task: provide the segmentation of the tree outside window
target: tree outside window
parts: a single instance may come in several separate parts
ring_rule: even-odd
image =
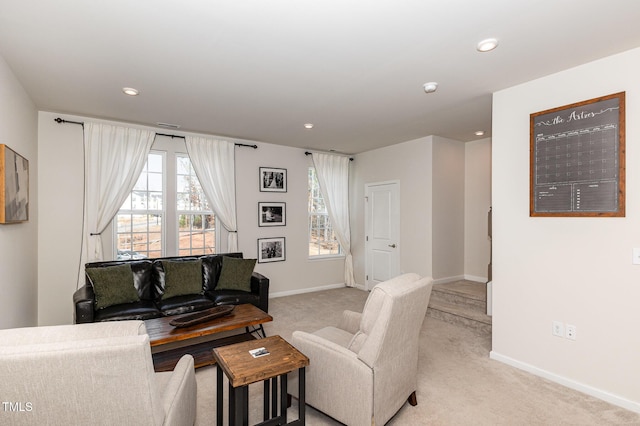
[[[324,200],[322,196],[317,178],[315,167],[310,167],[308,173],[308,209],[309,257],[340,255],[341,249],[334,232],[331,223]]]

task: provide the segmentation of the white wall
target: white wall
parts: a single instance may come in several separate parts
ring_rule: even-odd
[[[492,171],[493,217],[493,357],[640,412],[640,362],[640,334],[637,329],[640,319],[640,267],[631,263],[632,247],[640,247],[640,151],[637,144],[640,136],[640,90],[637,82],[640,71],[640,48],[494,93],[493,104]],[[529,217],[529,116],[533,113],[626,90],[626,218],[573,218]],[[554,320],[576,325],[578,338],[574,341],[552,336],[551,325]]]
[[[256,150],[249,148],[236,148],[236,173],[239,243],[239,249],[248,258],[257,258],[257,238],[286,237],[286,261],[256,265],[256,270],[270,279],[270,295],[275,296],[308,291],[324,287],[344,284],[344,258],[320,261],[308,261],[307,216],[307,169],[310,161],[304,154],[304,150],[256,142],[260,147]],[[73,322],[72,295],[76,288],[81,235],[83,179],[82,127],[71,124],[58,124],[53,121],[57,116],[74,121],[92,120],[85,117],[43,112],[39,114],[39,134],[38,139],[40,160],[39,173],[41,182],[40,209],[43,217],[38,238],[41,256],[39,264],[40,324],[64,324]],[[288,191],[284,193],[259,193],[258,170],[260,166],[288,169]],[[287,222],[285,227],[258,227],[258,205],[260,201],[286,202]],[[222,240],[222,250],[226,250],[226,233]],[[159,128],[159,133],[172,133]],[[128,124],[110,122],[119,125]]]
[[[432,180],[431,173],[433,136],[423,138],[358,154],[352,167],[353,175],[351,191],[351,210],[352,252],[354,259],[354,271],[356,282],[365,284],[365,251],[364,242],[365,236],[364,223],[365,211],[364,206],[365,184],[395,180],[400,181],[400,206],[401,224],[399,246],[402,272],[414,272],[426,276],[432,276],[431,228],[432,218]]]
[[[356,281],[364,284],[365,267],[364,222],[364,184],[394,180],[400,181],[401,205],[401,231],[400,242],[401,270],[431,276],[442,282],[465,278],[482,281],[486,280],[486,267],[489,257],[489,247],[487,239],[486,211],[490,202],[490,139],[465,143],[437,136],[431,136],[358,154],[352,167],[353,177],[351,182],[352,248]],[[468,251],[465,246],[468,241],[474,244]]]
[[[37,172],[38,164],[37,141],[37,112],[33,103],[3,58],[0,56],[0,130],[0,143],[7,145],[29,161],[29,220],[25,223],[0,225],[0,329],[37,325],[37,308],[38,304],[37,283],[37,270],[35,266],[38,261],[37,241],[38,223],[38,185]]]
[[[488,223],[487,216],[491,203],[491,138],[465,143],[465,214],[464,227],[465,231],[464,256],[464,269],[466,279],[483,282],[487,280],[488,271],[487,267],[490,260],[490,246],[491,242],[488,236]]]
[[[433,280],[449,281],[464,278],[464,249],[465,163],[465,144],[459,141],[433,136],[433,166],[432,170],[433,192],[432,208],[433,212],[432,228],[433,236],[432,246],[433,260]]]

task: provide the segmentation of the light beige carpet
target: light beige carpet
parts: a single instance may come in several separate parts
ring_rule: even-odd
[[[490,359],[490,337],[427,316],[422,327],[417,397],[419,405],[412,407],[406,403],[388,424],[393,425],[640,425],[640,414],[626,410]],[[280,335],[288,340],[294,330],[314,331],[326,325],[335,325],[344,309],[362,311],[368,293],[357,289],[345,288],[278,298],[270,300],[270,313],[275,320],[264,327],[268,335]],[[216,409],[215,396],[215,366],[197,370],[198,398],[196,425],[214,425]],[[250,425],[262,421],[262,384],[250,385]],[[307,425],[340,425],[336,421],[307,406]],[[289,420],[297,418],[296,400],[289,411]]]

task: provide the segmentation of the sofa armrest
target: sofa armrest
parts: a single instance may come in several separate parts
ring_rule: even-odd
[[[263,311],[268,313],[269,295],[269,279],[261,274],[254,271],[251,278],[251,292],[259,295],[260,300],[260,304],[259,308]]]
[[[95,295],[91,286],[85,284],[84,286],[75,291],[73,295],[74,311],[74,321],[76,324],[83,323],[89,323],[94,322],[94,313]]]

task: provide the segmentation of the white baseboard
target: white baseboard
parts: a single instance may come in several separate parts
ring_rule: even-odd
[[[275,298],[308,293],[326,290],[340,288],[344,288],[346,284],[342,283],[332,284],[314,287],[287,291],[278,292],[274,292],[269,294],[269,298]],[[363,285],[361,288],[364,289]]]
[[[488,279],[487,277],[483,277],[471,275],[464,274],[464,279],[467,280],[477,282],[486,283]]]
[[[443,284],[462,280],[466,280],[483,283],[487,283],[487,279],[488,278],[464,274],[466,275],[461,275],[442,278],[434,279],[434,284]]]
[[[526,363],[521,362],[491,350],[489,358],[495,360],[546,379],[572,389],[594,397],[634,412],[640,413],[640,403],[632,401],[627,399],[581,383],[536,367]]]
[[[460,275],[458,276],[446,277],[444,278],[434,279],[434,284],[443,284],[457,281],[466,279],[464,275]]]

